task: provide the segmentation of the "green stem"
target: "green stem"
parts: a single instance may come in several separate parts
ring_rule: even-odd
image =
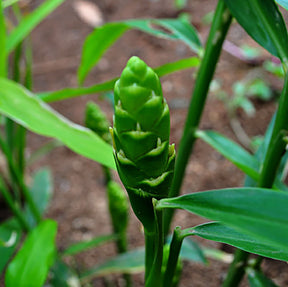
[[[209,88],[210,83],[213,77],[216,66],[221,52],[222,46],[231,22],[232,17],[223,0],[220,0],[217,6],[207,42],[205,51],[196,80],[193,95],[190,104],[182,138],[178,149],[178,153],[176,161],[174,178],[170,192],[169,197],[173,197],[179,195],[180,190],[185,172],[186,167],[196,139],[195,132],[197,130],[205,104]],[[173,214],[173,210],[165,210],[164,227],[165,234],[168,234]]]
[[[167,287],[171,287],[175,285],[173,285],[173,281],[174,275],[176,270],[180,252],[184,237],[182,231],[180,227],[175,227],[172,239],[170,246],[169,256],[166,269],[164,274],[163,285],[163,286]]]
[[[163,256],[163,247],[164,243],[163,228],[163,210],[156,210],[154,207],[155,215],[156,227],[154,233],[148,233],[145,229],[145,253],[146,251],[145,258],[145,287],[162,287],[162,277],[161,272]]]
[[[225,280],[222,285],[222,287],[234,287],[238,286],[241,281],[244,274],[245,274],[245,269],[250,255],[251,254],[239,249],[236,249],[233,261],[229,267],[227,276],[226,276]]]
[[[5,144],[5,143],[0,136],[0,147],[5,155],[6,158],[8,163],[9,167],[13,174],[13,176],[16,180],[19,186],[19,187],[22,191],[25,199],[30,209],[34,216],[37,223],[41,221],[41,215],[35,203],[34,202],[29,190],[28,189],[25,184],[23,178],[14,163],[12,155],[9,149]]]
[[[14,215],[17,219],[19,223],[25,231],[29,231],[31,229],[29,225],[23,215],[23,214],[17,204],[16,205],[11,195],[7,189],[4,182],[0,176],[0,191],[2,194],[7,204],[10,208]]]
[[[6,30],[4,13],[2,5],[0,5],[0,45],[1,49],[0,54],[0,77],[7,77],[7,55],[5,47],[6,47]]]
[[[258,183],[258,186],[264,188],[272,188],[282,156],[285,152],[286,144],[283,138],[284,138],[283,131],[288,129],[288,119],[287,115],[288,107],[288,75],[286,72],[284,86],[281,95],[273,129],[268,149],[263,162]],[[240,283],[244,274],[244,270],[247,263],[247,259],[250,253],[240,250],[236,250],[233,262],[228,271],[228,273],[222,286],[225,287],[237,287]],[[262,261],[262,257],[259,257],[255,266],[255,268],[259,269]],[[244,262],[243,257],[245,260]]]

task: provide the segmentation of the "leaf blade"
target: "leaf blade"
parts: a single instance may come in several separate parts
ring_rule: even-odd
[[[59,114],[43,102],[38,99],[30,92],[26,89],[12,81],[5,79],[0,79],[1,94],[0,105],[0,111],[7,116],[34,132],[44,136],[56,138],[62,142],[74,151],[86,157],[96,161],[111,168],[115,169],[115,165],[111,146],[107,144],[94,133],[88,129],[73,123]]]

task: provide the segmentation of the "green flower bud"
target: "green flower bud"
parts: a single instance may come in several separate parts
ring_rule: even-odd
[[[153,216],[152,198],[158,199],[167,197],[173,176],[175,157],[175,152],[174,145],[169,145],[170,127],[170,117],[168,105],[163,97],[160,81],[156,73],[141,60],[137,57],[132,57],[128,62],[126,67],[123,71],[120,79],[116,82],[114,90],[114,103],[115,107],[114,124],[112,132],[115,159],[119,175],[129,195],[131,203],[135,213],[142,222],[147,227]]]
[[[85,126],[92,130],[93,131],[106,142],[110,144],[111,144],[111,136],[109,132],[109,128],[110,124],[106,117],[106,116],[101,110],[99,106],[93,102],[89,102],[86,106],[85,115]]]

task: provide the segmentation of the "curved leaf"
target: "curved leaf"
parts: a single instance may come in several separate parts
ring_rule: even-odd
[[[115,78],[108,81],[88,87],[66,88],[58,91],[50,92],[44,92],[36,95],[41,99],[46,102],[53,102],[85,95],[89,94],[100,93],[109,91],[113,90],[115,83],[119,78]],[[197,57],[191,57],[168,63],[157,67],[153,70],[159,75],[157,76],[161,77],[174,72],[198,66],[200,61]]]
[[[34,287],[42,287],[48,274],[49,269],[52,265],[54,261],[56,251],[55,240],[57,228],[57,222],[50,220],[44,220],[36,228],[29,233],[21,248],[8,266],[5,277],[6,287],[27,287],[25,286]]]
[[[258,169],[259,164],[255,157],[254,157],[239,145],[222,135],[214,131],[197,131],[196,136],[204,141],[211,146],[245,173],[254,179],[259,178]]]
[[[207,218],[218,221],[240,232],[244,233],[269,244],[274,248],[288,252],[287,237],[288,239],[288,194],[285,192],[276,192],[270,189],[254,188],[228,188],[184,195],[179,197],[164,199],[158,201],[157,208],[177,208],[186,210]]]
[[[74,123],[65,118],[43,102],[38,99],[28,90],[12,81],[5,79],[0,79],[0,112],[9,117],[33,132],[46,136],[56,138],[62,142],[74,151],[86,157],[96,161],[111,168],[115,168],[114,159],[112,153],[112,147],[107,144],[90,130]]]
[[[288,250],[280,250],[270,245],[265,242],[264,243],[258,240],[253,237],[237,231],[229,227],[224,225],[217,222],[211,222],[194,227],[192,233],[196,235],[206,239],[224,243],[231,245],[244,250],[248,252],[275,259],[279,260],[288,261]]]
[[[287,62],[288,54],[287,46],[288,38],[285,23],[280,12],[279,11],[277,6],[273,0],[224,0],[233,15],[239,23],[253,39],[275,56],[280,58],[283,62]]]
[[[259,271],[256,270],[251,268],[247,268],[246,271],[246,272],[248,276],[249,286],[252,287],[277,287],[277,285],[268,278],[264,276],[264,274]]]
[[[50,1],[46,1],[32,12],[32,13],[25,17],[19,24],[10,34],[7,38],[6,49],[7,53],[10,53],[32,30],[47,16],[54,10],[62,3],[66,0],[48,0]]]

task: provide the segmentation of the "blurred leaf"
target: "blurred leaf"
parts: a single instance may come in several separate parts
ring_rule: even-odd
[[[243,54],[246,59],[254,59],[260,56],[261,54],[261,50],[258,48],[252,47],[248,45],[247,46],[246,44],[241,46],[241,50]]]
[[[52,194],[52,178],[50,170],[47,168],[42,168],[33,174],[33,180],[32,185],[30,189],[30,191],[32,198],[36,205],[40,213],[43,214],[50,202]],[[28,220],[30,224],[30,226],[35,226],[36,222],[32,212],[30,210],[28,206],[29,205],[26,205],[25,210],[25,215]]]
[[[227,253],[221,250],[214,248],[209,248],[203,247],[202,249],[205,256],[205,257],[220,261],[221,262],[229,264],[232,263],[233,259],[233,254]]]
[[[252,177],[253,179],[257,179],[259,177],[258,172],[258,161],[250,154],[244,149],[236,143],[216,132],[212,131],[197,131],[196,136],[201,139],[207,143],[211,146],[245,173]]]
[[[16,234],[16,239],[13,245],[9,246],[9,247],[1,245],[0,246],[0,255],[1,253],[0,260],[0,275],[15,251],[17,247],[21,237],[22,232],[20,227],[17,222],[14,218],[13,218],[6,221],[0,225],[0,239],[4,241],[5,241],[9,240],[12,234]]]
[[[278,287],[273,282],[262,273],[251,268],[247,268],[246,271],[246,272],[248,275],[249,286],[252,287]]]
[[[174,40],[180,40],[185,43],[194,51],[198,53],[202,48],[197,32],[188,22],[180,19],[145,19],[141,20],[128,20],[121,22],[117,22],[109,23],[95,29],[86,39],[83,46],[81,62],[78,71],[78,80],[81,85],[89,72],[98,62],[107,49],[117,41],[124,33],[130,29],[137,29],[154,36]],[[163,28],[168,29],[169,33],[163,30]]]
[[[38,94],[39,98],[46,102],[53,102],[70,98],[72,98],[89,94],[93,94],[101,92],[101,93],[113,90],[115,83],[119,78],[115,78],[106,82],[94,85],[89,87],[67,88],[58,91],[52,92],[45,92]],[[172,62],[159,66],[154,69],[160,78],[161,77],[174,72],[190,68],[197,67],[201,61],[195,57],[190,57],[192,58],[187,58]],[[114,100],[114,95],[113,98]]]
[[[21,0],[2,0],[2,4],[1,2],[3,9],[4,9],[14,4],[15,3],[19,2]]]
[[[183,259],[195,262],[199,262],[205,264],[207,264],[207,261],[201,247],[194,241],[193,240],[189,238],[185,238],[182,244],[182,245],[180,253],[180,257]]]
[[[288,199],[288,194],[284,192],[277,192],[269,189],[253,188],[228,188],[226,189],[221,189],[184,195],[179,197],[159,200],[157,204],[157,208],[174,208],[183,209],[201,216],[218,221],[236,230],[252,237],[264,243],[271,244],[271,247],[288,252],[287,237],[288,239],[288,215],[287,211]]]
[[[82,85],[88,73],[97,63],[106,50],[128,29],[127,25],[120,23],[109,23],[95,29],[86,39],[83,46],[81,63],[78,70],[78,82]]]
[[[185,8],[185,7],[187,4],[187,0],[174,0],[174,5],[177,9],[181,10],[181,9]]]
[[[264,101],[266,101],[270,100],[272,96],[272,92],[269,86],[264,80],[260,79],[255,79],[252,83],[248,85],[248,91],[247,89],[248,96],[253,96],[258,98]]]
[[[288,10],[288,1],[286,0],[275,0],[276,2],[287,10]]]
[[[88,249],[94,248],[109,241],[114,240],[118,237],[117,236],[112,234],[110,235],[106,235],[98,236],[88,241],[83,241],[72,245],[67,248],[67,249],[61,254],[65,256],[68,255],[74,255]]]
[[[44,136],[57,138],[70,148],[76,152],[111,168],[115,169],[115,165],[112,152],[112,147],[107,144],[90,130],[74,123],[65,118],[43,102],[38,99],[29,91],[12,81],[4,79],[0,79],[0,112],[14,120],[20,124],[34,132]]]
[[[193,228],[193,234],[206,239],[224,243],[231,245],[244,250],[248,252],[275,259],[279,260],[288,261],[288,250],[280,250],[270,245],[265,242],[263,243],[255,238],[242,233],[235,230],[227,226],[221,224],[217,222],[212,222],[200,225]]]
[[[23,19],[16,28],[14,28],[7,38],[6,49],[7,53],[10,53],[21,41],[25,39],[30,32],[45,18],[62,3],[66,0],[47,0],[37,8],[31,13],[24,18]]]
[[[247,115],[247,116],[251,116],[255,115],[256,110],[255,109],[255,108],[253,104],[248,98],[244,96],[244,97],[241,98],[241,101],[239,101],[239,107],[241,107]]]
[[[144,248],[139,248],[117,256],[85,272],[81,275],[81,279],[87,279],[92,277],[103,276],[109,274],[134,273],[138,273],[144,271],[144,262],[145,252]]]
[[[283,78],[285,74],[283,67],[281,64],[274,63],[273,61],[268,60],[264,62],[263,67],[269,72],[277,76],[278,77]]]
[[[4,13],[4,9],[0,4],[0,47],[5,47],[6,43],[6,29]],[[7,62],[7,57],[5,49],[1,48],[0,51],[0,77],[6,77],[7,70],[6,72],[7,66],[6,60]]]
[[[279,57],[284,62],[286,62],[288,57],[287,48],[288,37],[287,34],[286,26],[275,2],[270,0],[224,0],[233,15],[239,23],[253,39],[275,56]]]
[[[47,284],[47,287],[81,287],[81,284],[79,279],[76,273],[67,265],[63,262],[57,259],[55,263],[52,267],[50,271],[50,276],[49,284]]]
[[[50,220],[44,220],[36,228],[29,233],[21,248],[8,266],[5,277],[5,287],[40,287],[44,284],[50,268],[54,261],[56,252],[55,240],[57,228],[57,222]]]

